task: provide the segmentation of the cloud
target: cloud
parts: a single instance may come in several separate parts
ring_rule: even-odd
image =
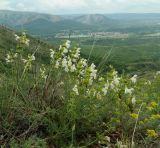
[[[7,9],[11,9],[9,6],[9,1],[5,0],[0,0],[0,9],[4,9],[2,10]]]
[[[79,13],[106,13],[125,12],[160,12],[160,1],[158,0],[0,0],[0,9],[6,9],[22,11],[32,11],[49,13],[56,14],[56,13],[60,14]]]

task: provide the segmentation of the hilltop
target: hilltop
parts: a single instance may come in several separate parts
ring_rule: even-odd
[[[96,25],[94,26],[103,25],[111,24],[115,23],[115,21],[111,19],[104,15],[100,14],[89,14],[87,15],[83,15],[76,18],[75,19],[75,20],[84,24],[93,25],[93,26]]]

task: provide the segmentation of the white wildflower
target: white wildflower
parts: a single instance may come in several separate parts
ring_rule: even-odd
[[[68,49],[64,47],[63,54],[64,54],[68,53]]]
[[[105,78],[101,77],[97,80],[99,81],[103,81],[104,79]]]
[[[56,67],[58,69],[60,65],[59,60],[57,60],[55,65],[55,69]]]
[[[68,63],[65,57],[64,59],[63,57],[62,62],[62,67],[67,67],[68,66],[67,63]]]
[[[74,58],[79,58],[80,54],[80,48],[77,48],[76,53],[75,52]]]
[[[95,97],[97,92],[95,89],[93,92],[93,97]]]
[[[76,71],[76,67],[74,63],[70,68],[71,72],[72,72]]]
[[[45,67],[41,67],[43,68],[40,68],[40,74],[42,78],[46,80],[47,79],[47,75],[46,74],[45,75],[46,71]]]
[[[125,94],[130,94],[130,96],[133,92],[134,90],[135,89],[131,88],[130,89],[126,87],[125,90]]]
[[[134,75],[131,79],[132,83],[136,83],[137,81],[137,75]]]
[[[112,74],[113,76],[117,76],[118,72],[114,70]]]
[[[13,57],[16,58],[18,57],[18,53],[15,53]]]
[[[79,95],[79,93],[77,85],[75,85],[73,89],[72,89],[75,94],[78,95]]]
[[[54,49],[50,49],[50,56],[53,60],[55,52],[55,51],[52,50]]]
[[[136,102],[135,96],[134,96],[131,101],[134,106]]]
[[[117,86],[120,84],[120,78],[116,76],[114,76],[113,80],[113,84]]]
[[[31,61],[35,61],[35,56],[33,55],[29,56],[31,55],[28,55],[29,60]]]
[[[151,81],[149,80],[145,82],[144,85],[151,85]]]
[[[87,60],[86,59],[82,59],[82,63],[83,67],[86,67],[87,65]]]
[[[82,76],[84,76],[85,70],[82,70],[78,73]]]
[[[63,86],[64,84],[64,82],[62,80],[59,84],[59,86]]]
[[[71,67],[72,66],[72,62],[71,58],[68,58],[68,66]]]
[[[15,40],[18,41],[19,41],[20,37],[16,34],[13,36],[15,36]]]
[[[71,41],[67,40],[65,44],[65,45],[67,49],[70,48]]]
[[[107,82],[102,89],[102,92],[105,94],[103,95],[107,95],[108,90],[109,86],[109,82],[107,80]]]
[[[111,82],[110,86],[112,90],[115,88],[115,84],[114,86],[113,82]]]
[[[60,45],[59,50],[63,49],[62,48],[62,45]]]
[[[25,45],[29,46],[30,40],[28,39],[26,39],[24,43]]]
[[[107,136],[105,136],[105,138],[109,143],[111,140],[111,138]],[[105,125],[105,124],[104,123],[104,125]]]
[[[95,68],[96,66],[92,63],[90,67],[91,73],[91,75],[90,76],[94,79],[96,79],[97,74],[97,70]]]
[[[86,92],[87,96],[90,96],[91,92],[88,88]]]
[[[34,60],[35,62],[35,56],[33,55],[31,57],[33,62]]]
[[[69,69],[67,65],[64,70],[67,72],[69,72]]]
[[[27,63],[27,60],[23,58],[22,59],[23,63]]]
[[[13,59],[11,55],[9,54],[7,54],[7,57],[5,59],[7,63],[12,63],[13,61]]]
[[[93,83],[93,79],[91,77],[89,80],[89,85],[92,85]]]

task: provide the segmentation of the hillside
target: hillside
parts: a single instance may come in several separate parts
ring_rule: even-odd
[[[16,41],[14,39],[14,34],[15,32],[14,31],[3,26],[0,26],[0,48],[2,52],[2,48],[3,49],[7,50],[8,48],[12,48],[16,46]]]
[[[0,23],[4,24],[9,25],[12,27],[16,26],[21,25],[23,26],[24,24],[29,23],[38,19],[43,19],[47,21],[52,22],[52,23],[57,22],[63,19],[61,16],[54,15],[44,14],[32,12],[24,12],[20,13],[22,12],[10,11],[4,10],[0,10]]]
[[[82,24],[74,21],[72,20],[63,20],[56,22],[51,22],[51,21],[40,18],[41,19],[37,19],[28,23],[24,24],[23,27],[20,26],[22,25],[14,27],[18,30],[19,28],[24,28],[24,30],[26,30],[31,34],[39,35],[42,34],[48,36],[46,35],[50,35],[61,32],[62,31],[79,30],[87,30],[91,28],[87,25]]]
[[[160,83],[160,72],[152,73],[151,78],[134,74],[129,76],[127,73],[120,74],[110,65],[106,73],[102,73],[102,70],[87,58],[81,57],[81,49],[78,45],[74,46],[71,41],[67,40],[56,50],[55,48],[51,49],[49,45],[30,37],[24,33],[16,35],[14,31],[4,27],[0,27],[0,42],[2,54],[0,61],[0,138],[0,145],[4,148],[32,148],[68,148],[83,147],[100,148],[104,147],[133,148],[141,148],[145,147],[154,148],[159,148],[160,128],[159,130],[160,108],[159,99],[160,93],[159,89]]]
[[[17,45],[17,43],[15,39],[15,32],[16,34],[20,34],[22,33],[18,33],[11,29],[7,28],[3,26],[0,26],[0,62],[2,62],[0,66],[0,72],[4,70],[5,69],[4,65],[5,65],[4,60],[8,52],[13,51],[13,53]],[[55,47],[53,45],[53,44],[51,45],[40,40],[34,38],[28,35],[27,36],[30,41],[30,46],[28,47],[24,50],[24,54],[28,54],[31,53],[37,49],[37,50],[36,54],[39,60],[38,61],[43,63],[47,63],[48,62],[47,55],[49,51],[48,49]],[[2,64],[3,62],[4,64]]]
[[[48,35],[48,33],[54,34],[54,33],[63,31],[64,30],[86,30],[90,29],[90,26],[83,24],[79,22],[73,21],[75,20],[65,19],[64,17],[55,15],[43,14],[31,12],[26,12],[20,13],[22,12],[8,11],[4,11],[0,10],[0,24],[3,24],[18,30],[19,31],[27,30],[30,34],[41,34]]]

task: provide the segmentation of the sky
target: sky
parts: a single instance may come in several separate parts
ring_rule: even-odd
[[[0,0],[0,10],[6,10],[25,11],[31,11],[44,13],[57,14],[75,14],[94,13],[160,13],[160,0]]]

